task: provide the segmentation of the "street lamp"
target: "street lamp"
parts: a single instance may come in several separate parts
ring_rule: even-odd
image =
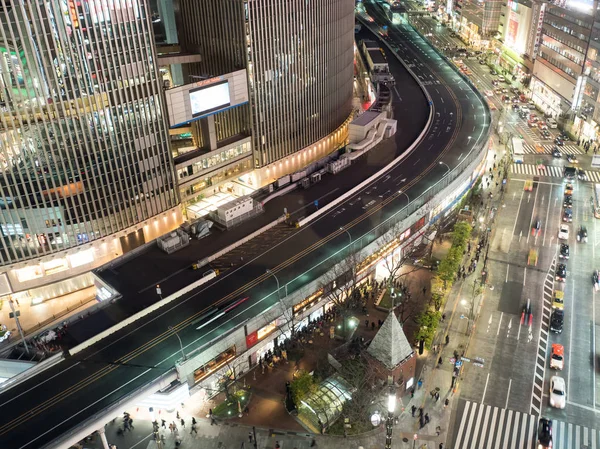
[[[181,353],[184,361],[188,359],[187,358],[185,354],[183,346],[182,341],[176,330],[171,326],[169,326],[169,330],[171,330],[176,336],[178,340],[179,340]]]
[[[391,449],[392,445],[392,436],[394,420],[394,414],[396,407],[396,395],[392,384],[390,388],[388,395],[388,414],[386,422],[386,438],[385,449]]]
[[[439,165],[443,165],[447,168],[447,172],[451,171],[450,170],[449,166],[444,162],[443,161],[439,161]]]
[[[20,314],[20,310],[15,310],[14,303],[13,299],[11,297],[9,300],[9,305],[11,309],[11,312],[9,313],[9,317],[15,319],[16,325],[21,337],[26,353],[29,354],[29,348],[26,341],[22,327],[21,327],[19,318]]]
[[[350,244],[350,248],[352,245],[352,237],[348,230],[343,227],[340,227],[339,230],[344,232],[348,235]]]
[[[267,269],[266,272],[267,274],[272,276],[275,278],[277,285],[277,291],[278,299],[281,299],[280,294],[280,286],[278,278],[270,269]]]

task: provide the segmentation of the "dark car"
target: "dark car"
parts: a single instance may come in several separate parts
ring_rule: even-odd
[[[587,233],[587,228],[584,226],[580,226],[580,227],[577,234],[577,241],[587,243],[588,234]]]
[[[570,163],[578,163],[578,159],[574,155],[570,154],[567,157],[567,161]]]
[[[492,79],[492,85],[494,86],[498,86],[500,82],[498,80],[494,79],[493,81]]]
[[[526,112],[522,111],[520,111],[519,114],[520,118],[525,119],[527,119],[528,114]]]
[[[578,179],[583,181],[587,181],[588,179],[587,175],[583,169],[579,169],[577,172],[577,177]]]
[[[496,75],[497,73],[492,67],[490,70],[490,75]]]
[[[534,236],[535,237],[540,235],[542,227],[541,225],[541,221],[539,220],[537,220],[533,223],[532,228],[532,236]]]
[[[550,331],[556,333],[561,333],[563,329],[564,319],[564,311],[560,309],[554,309],[551,316],[550,321]]]
[[[555,145],[562,146],[564,145],[564,139],[563,139],[560,137],[556,137],[556,139],[554,141]]]
[[[561,132],[559,136],[563,141],[569,141],[569,138],[566,132],[562,131]]]
[[[538,430],[538,449],[551,449],[553,445],[552,432],[552,421],[543,417],[539,419]]]
[[[512,104],[512,109],[515,110],[519,110],[520,108],[521,107],[517,104],[512,103],[514,104]]]
[[[554,147],[552,151],[552,156],[555,158],[561,158],[562,156],[560,150],[556,147]]]
[[[550,140],[552,136],[550,132],[547,130],[541,130],[541,134],[544,139]]]
[[[557,266],[555,275],[556,281],[564,282],[566,280],[567,274],[566,265],[564,264],[558,264]]]
[[[572,222],[573,220],[573,214],[572,207],[567,207],[564,209],[563,216],[563,222]]]
[[[573,202],[572,195],[565,195],[564,197],[563,206],[565,207],[572,206]]]
[[[576,168],[571,166],[568,166],[564,168],[564,177],[568,180],[573,180],[576,178],[578,173]]]
[[[478,61],[480,65],[485,65],[486,63],[486,61],[481,59],[479,60]]]
[[[570,252],[569,247],[569,245],[565,243],[563,243],[560,245],[559,254],[559,258],[564,259],[569,259]]]

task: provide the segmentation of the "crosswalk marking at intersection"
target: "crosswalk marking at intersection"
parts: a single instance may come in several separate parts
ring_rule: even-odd
[[[533,176],[544,176],[562,178],[563,174],[564,168],[560,166],[548,165],[542,170],[538,169],[538,166],[534,164],[512,164],[511,169],[512,173]],[[589,181],[600,183],[600,171],[584,170],[587,176]]]
[[[524,413],[460,399],[458,409],[459,418],[458,429],[452,449],[535,449],[537,441],[538,415]],[[552,422],[554,447],[558,449],[577,449],[584,447],[591,449],[600,449],[600,437],[599,430],[554,420]]]
[[[523,146],[524,152],[527,154],[551,154],[552,151],[556,146],[562,154],[585,154],[584,150],[573,144],[569,144],[561,146],[557,146],[553,144],[544,144],[540,145],[544,148],[544,153],[539,153],[536,149],[535,145],[525,143]]]

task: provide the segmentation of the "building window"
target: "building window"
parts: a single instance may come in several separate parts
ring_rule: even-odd
[[[210,361],[194,371],[194,382],[197,383],[208,377],[229,362],[236,358],[236,347],[232,346],[226,350],[221,353]]]

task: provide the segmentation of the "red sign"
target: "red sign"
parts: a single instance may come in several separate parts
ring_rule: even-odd
[[[258,340],[258,331],[255,331],[250,334],[246,336],[246,342],[247,348],[249,348],[256,344]]]

